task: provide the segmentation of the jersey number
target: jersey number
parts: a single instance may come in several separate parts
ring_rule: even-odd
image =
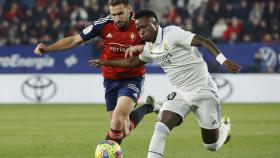
[[[167,100],[173,100],[175,98],[176,94],[176,92],[174,92],[170,93],[167,97]]]

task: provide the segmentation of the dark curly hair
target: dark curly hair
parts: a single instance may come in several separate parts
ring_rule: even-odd
[[[140,19],[138,18],[145,17],[153,18],[157,21],[155,22],[158,22],[158,19],[156,13],[150,10],[142,10],[138,12],[135,14],[135,19]]]

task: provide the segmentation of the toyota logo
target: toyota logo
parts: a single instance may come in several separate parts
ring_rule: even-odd
[[[222,101],[224,101],[230,97],[233,92],[233,85],[225,78],[219,75],[213,75],[212,77],[213,79],[216,83],[219,90],[219,95]]]
[[[54,97],[55,93],[56,95],[57,88],[56,84],[49,78],[44,76],[33,76],[24,81],[21,87],[21,91],[24,96],[25,97],[29,100],[35,102],[44,102]]]

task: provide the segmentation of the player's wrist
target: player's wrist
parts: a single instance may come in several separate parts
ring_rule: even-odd
[[[41,50],[41,54],[45,54],[43,55],[48,54],[48,51],[44,51],[46,50],[42,51]]]
[[[216,61],[220,63],[220,65],[224,65],[222,64],[228,59],[221,53],[216,56]]]
[[[107,66],[107,61],[105,60],[99,60],[99,64],[98,62],[99,66]]]
[[[45,47],[40,49],[42,55],[43,54],[48,54],[46,53],[50,52],[48,47]]]
[[[139,50],[137,51],[143,51],[144,47],[144,45],[138,45],[137,49]]]

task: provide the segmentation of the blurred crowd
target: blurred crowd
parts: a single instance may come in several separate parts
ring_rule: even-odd
[[[174,24],[193,32],[208,37],[216,42],[233,44],[242,42],[243,43],[257,42],[270,43],[279,42],[279,38],[280,0],[133,0],[132,3],[136,11],[140,9],[149,7],[156,11],[161,20],[162,25]],[[91,22],[109,14],[107,5],[107,0],[19,0],[0,0],[0,46],[14,44],[12,45],[27,44],[37,44],[38,42],[51,43],[63,37],[72,35],[78,33]]]
[[[238,43],[260,42],[269,43],[279,42],[280,8],[280,0],[172,0],[168,1],[156,0],[150,0],[150,3],[157,1],[156,5],[151,8],[155,8],[160,4],[162,5],[158,9],[158,14],[164,10],[165,11],[161,18],[161,20],[164,25],[175,24],[193,32],[199,34],[209,37],[216,42],[229,43],[231,44]],[[162,4],[160,3],[166,2],[166,4]]]
[[[61,38],[79,33],[85,26],[89,25],[92,20],[108,15],[107,1],[101,0],[30,0],[0,0],[0,45],[7,45],[11,44],[15,45],[22,44],[37,44],[38,42],[51,43]]]

